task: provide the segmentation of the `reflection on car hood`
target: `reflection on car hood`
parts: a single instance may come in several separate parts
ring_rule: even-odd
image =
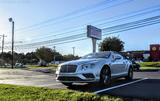
[[[63,63],[60,65],[67,65],[71,64],[78,65],[87,64],[94,63],[105,60],[106,59],[101,58],[97,58],[95,59],[83,59],[75,60]]]

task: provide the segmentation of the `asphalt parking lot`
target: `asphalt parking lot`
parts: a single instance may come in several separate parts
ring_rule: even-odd
[[[145,79],[145,80],[132,84],[125,86],[110,90],[99,93],[99,94],[106,95],[120,96],[125,97],[138,98],[145,99],[160,100],[160,80],[156,79]]]
[[[147,99],[160,100],[160,72],[156,72],[152,71],[153,72],[147,71],[135,71],[134,73],[134,77],[133,81],[126,81],[122,78],[117,80],[112,80],[111,85],[110,85],[107,87],[102,87],[97,84],[75,84],[71,87],[67,87],[56,81],[54,73],[45,73],[34,71],[23,70],[17,69],[0,69],[0,83],[7,84],[14,84],[19,85],[34,86],[43,87],[59,89],[68,90],[73,90],[87,92],[97,93],[103,95],[109,95],[136,98]]]

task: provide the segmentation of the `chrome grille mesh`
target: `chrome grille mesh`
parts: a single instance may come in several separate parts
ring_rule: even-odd
[[[63,73],[72,73],[76,72],[77,66],[78,65],[62,65],[60,69],[60,72]]]

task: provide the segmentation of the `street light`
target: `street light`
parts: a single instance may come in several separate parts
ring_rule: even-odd
[[[13,65],[14,55],[13,50],[14,52],[14,22],[12,18],[9,18],[9,22],[13,23],[12,24],[12,68],[13,70]]]

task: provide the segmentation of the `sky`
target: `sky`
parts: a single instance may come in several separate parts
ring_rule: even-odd
[[[8,20],[8,18],[12,17],[15,23],[15,45],[21,45],[44,41],[48,40],[57,39],[70,36],[79,34],[84,33],[84,37],[88,38],[87,37],[86,32],[86,25],[92,25],[101,29],[126,23],[143,19],[150,17],[156,16],[160,14],[160,10],[154,10],[152,9],[157,9],[160,5],[160,0],[0,0],[0,35],[4,34],[8,36],[5,39],[5,47],[6,45],[5,51],[9,51],[11,43],[11,24]],[[141,50],[149,50],[149,44],[160,44],[159,38],[160,36],[160,24],[155,24],[153,25],[144,27],[126,31],[122,32],[118,32],[110,35],[103,35],[108,33],[107,32],[103,32],[102,40],[97,40],[97,45],[102,42],[104,38],[109,37],[116,36],[120,38],[121,40],[125,42],[124,47],[124,51]],[[84,55],[92,52],[92,42],[90,38],[88,39],[70,43],[56,44],[56,42],[48,43],[42,45],[51,48],[56,45],[56,50],[62,54],[72,54],[72,47],[75,47],[75,55],[83,56]],[[15,52],[22,52],[35,51],[35,48],[31,46],[28,46],[24,48],[15,48]],[[116,20],[134,14],[144,10],[153,10],[148,13],[139,15],[126,19],[120,20]],[[70,40],[74,40],[74,37],[69,37]],[[24,43],[18,43],[22,41]],[[98,52],[98,46],[97,49]]]

